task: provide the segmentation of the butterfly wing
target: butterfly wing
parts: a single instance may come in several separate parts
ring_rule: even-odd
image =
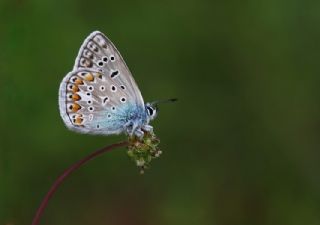
[[[75,131],[83,133],[102,134],[106,135],[120,133],[124,130],[124,126],[132,116],[141,115],[144,108],[144,103],[140,92],[128,68],[122,58],[120,54],[111,42],[101,32],[93,32],[84,42],[80,49],[73,71],[66,75],[60,86],[59,97],[60,114],[68,128]]]
[[[131,73],[122,57],[119,52],[110,40],[102,33],[98,31],[94,31],[85,40],[80,49],[77,57],[75,61],[74,70],[85,68],[101,71],[106,75],[108,75],[112,78],[119,83],[127,84],[127,92],[133,97],[137,104],[144,105],[144,102],[140,91]]]

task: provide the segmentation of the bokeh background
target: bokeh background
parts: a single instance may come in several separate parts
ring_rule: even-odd
[[[127,158],[125,149],[112,151],[94,160],[67,179],[50,202],[40,223],[49,225],[86,224],[167,225],[320,225],[320,93],[319,89],[320,81],[320,1],[279,0],[243,1],[199,0],[128,1],[84,0],[45,1],[41,0],[0,0],[0,224],[7,225],[30,224],[36,209],[55,178],[67,167],[98,148],[125,139],[125,136],[87,136],[68,131],[61,120],[58,109],[58,89],[60,81],[72,67],[79,48],[86,35],[95,30],[101,30],[113,41],[126,61],[147,101],[178,96],[179,102],[162,106],[159,116],[153,123],[156,133],[161,139],[161,147],[164,153],[142,177],[133,163]]]

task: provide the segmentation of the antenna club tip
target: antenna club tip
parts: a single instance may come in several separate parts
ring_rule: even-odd
[[[172,99],[160,100],[154,101],[149,104],[154,105],[158,105],[160,103],[169,103],[174,102],[178,100],[177,98],[170,98]]]

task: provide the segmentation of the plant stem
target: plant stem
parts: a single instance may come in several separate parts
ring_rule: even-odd
[[[55,181],[43,199],[33,219],[32,225],[38,225],[39,223],[40,218],[44,211],[49,201],[58,188],[65,179],[72,173],[80,167],[89,161],[106,152],[119,147],[124,147],[128,145],[129,144],[127,141],[123,141],[125,142],[122,142],[110,145],[96,151],[90,154],[77,162],[64,171]]]

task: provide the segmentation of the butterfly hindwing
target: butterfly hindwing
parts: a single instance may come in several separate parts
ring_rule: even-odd
[[[70,129],[84,133],[92,133],[111,134],[123,132],[123,127],[128,117],[128,113],[134,109],[134,103],[127,92],[121,88],[121,84],[114,82],[110,77],[105,75],[99,71],[85,69],[81,69],[69,73],[64,79],[60,87],[59,99],[60,111],[64,121]]]

